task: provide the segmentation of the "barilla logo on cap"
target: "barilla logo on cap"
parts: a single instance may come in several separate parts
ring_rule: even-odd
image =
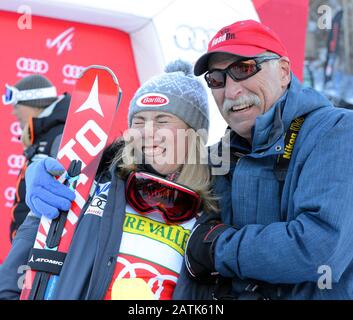
[[[230,31],[229,28],[225,28],[220,31],[219,32],[213,39],[210,47],[214,47],[216,45],[225,41],[227,41],[235,39],[235,35],[236,34],[228,32]]]
[[[142,96],[137,100],[136,104],[141,107],[160,107],[168,104],[170,102],[169,101],[168,97],[162,94],[158,93],[149,93]]]

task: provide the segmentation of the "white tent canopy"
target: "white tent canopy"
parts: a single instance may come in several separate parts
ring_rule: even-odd
[[[251,0],[152,0],[148,1],[138,0],[98,0],[1,0],[0,9],[18,12],[24,4],[30,9],[32,14],[42,16],[115,28],[129,33],[131,38],[135,61],[140,81],[143,82],[152,76],[163,71],[165,64],[173,59],[180,58],[194,62],[202,53],[206,52],[208,40],[223,26],[244,19],[250,19],[259,20],[258,16]],[[211,123],[209,144],[215,143],[223,134],[226,125],[211,97],[210,102],[210,111]]]

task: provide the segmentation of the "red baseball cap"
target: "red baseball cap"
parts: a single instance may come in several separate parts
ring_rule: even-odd
[[[280,56],[289,56],[286,49],[275,32],[268,27],[254,20],[243,20],[222,28],[211,40],[208,45],[208,51],[197,60],[194,67],[194,74],[198,76],[204,73],[208,70],[208,60],[211,55],[215,53],[229,53],[239,56],[250,57],[255,56],[266,51],[270,51],[279,55]]]

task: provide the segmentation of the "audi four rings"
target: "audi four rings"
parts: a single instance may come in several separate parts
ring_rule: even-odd
[[[49,67],[48,63],[46,61],[23,57],[21,57],[17,59],[16,65],[18,69],[19,70],[25,72],[30,72],[44,74],[48,71]]]
[[[77,65],[65,64],[62,70],[63,75],[67,78],[73,78],[77,79],[81,73],[85,68],[84,66],[79,66]]]
[[[26,72],[38,73],[43,74],[47,73],[49,69],[49,65],[47,61],[43,60],[36,59],[24,57],[21,57],[17,59],[16,65],[19,71]],[[84,66],[81,66],[69,64],[65,64],[62,69],[62,71],[63,75],[67,78],[73,78],[77,79],[81,73],[85,68]]]
[[[193,50],[199,52],[203,52],[207,51],[207,45],[209,41],[216,32],[216,30],[210,29],[205,29],[202,27],[193,27],[186,25],[181,25],[177,27],[174,36],[174,40],[177,47],[183,50]]]

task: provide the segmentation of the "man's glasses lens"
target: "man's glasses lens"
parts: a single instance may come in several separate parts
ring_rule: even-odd
[[[260,70],[257,66],[256,62],[253,60],[246,60],[248,61],[235,62],[223,70],[218,69],[212,70],[205,74],[205,78],[207,83],[210,88],[221,88],[225,86],[226,76],[227,74],[234,80],[238,81],[246,79],[255,74]]]
[[[220,88],[224,87],[225,83],[225,74],[224,74],[220,71],[216,70],[206,74],[205,77],[207,83],[210,88]]]
[[[270,60],[277,59],[280,57],[274,56],[263,56],[265,57],[254,58],[246,60],[241,61],[237,61],[233,63],[224,69],[215,69],[211,70],[205,74],[205,78],[207,85],[211,88],[222,88],[225,86],[227,74],[235,81],[239,81],[244,80],[254,75],[259,72],[261,68],[260,64],[264,62]]]
[[[235,79],[240,80],[248,78],[248,77],[253,75],[258,71],[256,63],[253,59],[248,61],[236,63],[233,64],[228,67],[228,71]]]

